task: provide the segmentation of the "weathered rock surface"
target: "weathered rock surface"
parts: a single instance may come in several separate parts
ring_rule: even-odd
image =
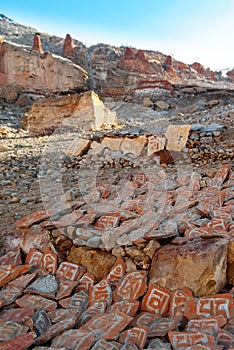
[[[199,63],[198,62],[194,62],[191,66],[193,69],[197,71],[200,75],[205,76],[206,71],[205,70],[204,66],[203,66]]]
[[[80,156],[89,149],[91,142],[90,140],[86,140],[81,138],[76,138],[69,148],[70,149],[66,150],[66,154],[69,156]]]
[[[169,125],[165,135],[167,139],[167,143],[166,148],[167,150],[180,151],[185,147],[187,142],[190,128],[190,125],[176,126],[178,125]]]
[[[13,84],[7,85],[7,84],[1,87],[0,88],[0,96],[4,102],[6,102],[10,104],[12,104],[16,103],[19,97],[21,92],[22,92],[23,88],[21,85]]]
[[[111,254],[104,252],[100,252],[96,250],[88,250],[84,247],[73,247],[70,252],[69,256],[67,257],[67,261],[80,265],[81,265],[86,268],[88,272],[92,273],[96,279],[97,280],[99,281],[106,276],[107,276],[112,266],[114,265],[116,258],[111,255]]]
[[[72,90],[77,90],[82,91],[87,90],[87,83],[88,77],[85,70],[72,62],[57,56],[55,56],[48,52],[41,54],[35,51],[31,51],[11,43],[7,42],[0,42],[0,62],[1,66],[0,81],[0,86],[12,84],[19,84],[25,89],[37,91],[38,90],[45,92],[60,92]]]
[[[153,259],[149,276],[150,283],[156,283],[156,284],[169,289],[175,289],[182,288],[189,285],[195,296],[197,297],[216,293],[226,285],[227,263],[227,259],[228,241],[224,240],[198,240],[200,241],[189,242],[183,246],[169,245],[165,246],[158,249]]]
[[[111,111],[107,108],[105,106],[99,98],[93,91],[89,91],[82,94],[75,94],[64,96],[45,98],[40,99],[35,102],[28,114],[27,118],[28,126],[28,130],[30,134],[43,134],[52,131],[57,127],[78,128],[85,130],[97,130],[105,128],[111,128],[117,126],[117,120],[116,113]]]
[[[169,56],[171,55],[167,56],[164,62],[163,66],[166,72],[170,75],[174,77],[178,77],[178,76],[174,68],[173,67],[173,60],[171,56]]]
[[[234,67],[233,69],[227,72],[227,76],[233,83],[234,79]]]

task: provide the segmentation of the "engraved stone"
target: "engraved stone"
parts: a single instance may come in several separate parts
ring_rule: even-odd
[[[54,297],[59,287],[58,280],[56,276],[51,275],[47,275],[39,278],[29,286],[26,288],[25,292],[39,294],[43,296]]]
[[[44,333],[48,326],[51,326],[51,322],[48,315],[47,315],[46,311],[42,308],[35,313],[32,319],[33,320],[36,333],[38,336]]]

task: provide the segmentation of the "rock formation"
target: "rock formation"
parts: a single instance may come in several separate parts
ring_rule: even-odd
[[[234,67],[233,69],[227,72],[227,76],[230,81],[234,82]]]
[[[135,53],[135,58],[138,58],[143,61],[148,61],[148,60],[146,56],[144,51],[142,50],[138,50],[136,54]]]
[[[204,76],[206,75],[206,71],[204,67],[204,66],[197,62],[194,62],[191,66],[191,68],[197,71],[200,75]]]
[[[183,62],[179,61],[176,61],[174,64],[175,69],[180,72],[184,71],[189,70],[189,66]]]
[[[143,50],[138,50],[135,54],[135,51],[130,48],[127,47],[124,54],[120,60],[118,64],[118,67],[124,70],[131,72],[136,72],[146,74],[156,74],[155,69],[152,63],[150,63],[145,54]]]
[[[209,73],[200,63],[196,62],[192,65],[188,65],[180,61],[172,60],[171,56],[167,57],[159,51],[145,51],[127,47],[114,47],[109,45],[101,44],[95,45],[88,48],[81,42],[77,40],[73,40],[69,34],[66,37],[65,41],[55,36],[50,36],[43,33],[40,36],[43,41],[43,49],[53,54],[66,57],[83,67],[81,68],[88,70],[89,78],[90,88],[97,92],[100,96],[121,97],[135,94],[135,91],[144,93],[146,89],[157,89],[157,85],[152,82],[162,80],[170,82],[168,83],[179,84],[188,79],[200,79],[223,80],[223,77],[211,71]],[[29,27],[21,26],[19,23],[3,21],[0,24],[0,35],[8,41],[12,41],[25,46],[29,45],[29,37],[33,40],[36,30]],[[40,52],[39,43],[37,43],[34,49]],[[0,71],[0,80],[3,80],[2,75]],[[230,80],[231,72],[228,76]],[[147,84],[142,82],[148,82]]]
[[[38,34],[37,32],[34,36],[33,47],[32,45],[32,50],[40,53],[44,53],[43,52],[41,44],[41,40],[39,32]]]
[[[74,62],[76,62],[75,53],[75,45],[74,45],[72,37],[71,38],[70,34],[67,34],[63,45],[63,56],[73,61]]]
[[[54,92],[62,92],[72,90],[77,90],[82,91],[87,90],[87,85],[88,77],[86,71],[79,66],[61,58],[54,56],[50,53],[46,52],[39,56],[37,52],[29,51],[13,44],[5,42],[1,42],[0,45],[0,86],[12,84],[12,83],[21,85],[25,89],[30,89],[31,91]]]
[[[169,55],[168,55],[165,60],[163,66],[166,72],[170,75],[174,77],[177,77],[178,76],[174,68],[173,67],[173,60],[171,56]]]
[[[117,126],[117,120],[116,113],[108,110],[100,100],[97,94],[92,91],[89,91],[81,94],[72,94],[72,95],[44,98],[37,100],[32,107],[27,116],[28,130],[30,134],[44,134],[52,132],[56,127],[73,128],[79,128],[83,130],[98,130],[104,128],[109,128]]]

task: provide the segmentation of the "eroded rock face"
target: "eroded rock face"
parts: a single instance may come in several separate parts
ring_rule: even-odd
[[[227,72],[227,75],[229,79],[233,82],[234,80],[234,67],[233,69]]]
[[[191,66],[193,69],[197,71],[200,75],[205,76],[206,72],[205,68],[204,67],[204,66],[197,62],[194,62]]]
[[[93,91],[89,91],[82,94],[76,94],[64,96],[45,98],[40,99],[35,102],[28,114],[27,120],[28,122],[28,130],[30,134],[44,134],[53,131],[55,128],[60,126],[72,128],[81,128],[84,130],[98,130],[104,128],[109,128],[117,125],[117,120],[116,113],[108,110],[99,98]]]
[[[171,56],[169,56],[171,55],[167,56],[163,65],[164,68],[166,72],[170,75],[174,77],[177,77],[177,74],[174,68],[173,67],[173,60]]]
[[[141,72],[145,74],[154,74],[157,72],[156,71],[152,63],[150,63],[145,54],[143,50],[139,50],[135,53],[132,49],[127,47],[125,52],[118,64],[118,67],[127,71],[134,72]]]
[[[38,91],[38,90],[50,92],[57,92],[73,90],[73,89],[81,91],[87,90],[87,86],[88,76],[85,70],[79,66],[57,56],[54,56],[48,52],[44,52],[44,54],[39,54],[40,49],[37,44],[37,52],[27,50],[13,44],[2,42],[0,45],[0,64],[1,68],[0,77],[0,86],[8,85],[13,83],[21,85],[23,88]]]
[[[41,40],[39,32],[38,34],[37,32],[34,36],[33,47],[32,45],[32,50],[40,53],[44,53],[43,52],[41,44]]]
[[[195,296],[202,296],[216,293],[216,292],[223,288],[226,282],[227,257],[228,241],[224,239],[219,240],[212,239],[208,240],[200,240],[191,242],[181,246],[177,246],[172,244],[162,247],[157,251],[153,259],[149,276],[150,282],[154,282],[159,285],[173,290],[184,286],[189,285]]]

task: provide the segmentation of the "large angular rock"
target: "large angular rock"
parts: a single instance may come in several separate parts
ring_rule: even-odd
[[[105,128],[117,127],[117,117],[115,112],[111,111],[107,108],[105,106],[96,93],[90,90],[89,92],[82,94],[79,103],[72,113],[73,117],[77,117],[83,122],[88,123],[93,130],[99,130]]]
[[[177,125],[169,125],[165,135],[167,139],[167,145],[166,149],[170,151],[182,151],[185,146],[188,139],[190,129],[190,125],[181,125],[183,126]]]
[[[99,154],[106,148],[110,149],[112,151],[118,151],[122,142],[122,139],[120,138],[113,138],[105,137],[101,143],[93,142],[92,143],[92,147],[89,151],[88,154],[91,155],[95,154]]]
[[[125,138],[121,144],[120,149],[124,154],[128,153],[132,153],[135,157],[137,157],[141,155],[143,150],[147,143],[147,139],[146,136],[140,136],[138,137],[133,139],[129,138]]]
[[[72,143],[68,150],[66,152],[67,155],[72,156],[80,156],[89,149],[91,142],[92,141],[80,138],[76,138]]]
[[[76,264],[81,265],[87,269],[87,271],[93,274],[97,280],[101,280],[103,278],[109,273],[111,268],[114,264],[116,259],[115,257],[108,253],[96,250],[87,250],[86,248],[82,247],[72,247],[67,259],[69,261]]]
[[[8,84],[10,85],[5,85],[0,88],[0,98],[1,98],[6,102],[12,104],[16,103],[17,100],[19,96],[22,91],[22,86],[17,84]]]
[[[84,130],[98,130],[104,128],[110,128],[117,125],[117,120],[116,113],[111,111],[107,108],[105,106],[99,98],[97,94],[92,91],[89,91],[84,93],[46,98],[42,98],[36,101],[33,105],[27,116],[28,130],[30,134],[44,134],[53,131],[55,128],[60,126],[72,128],[80,128]]]
[[[225,285],[226,281],[228,241],[224,239],[203,239],[193,241],[181,246],[171,244],[164,246],[157,250],[152,262],[151,269],[149,275],[149,282],[152,283],[154,282],[163,287],[173,290],[189,286],[196,297],[212,294],[220,292]]]

